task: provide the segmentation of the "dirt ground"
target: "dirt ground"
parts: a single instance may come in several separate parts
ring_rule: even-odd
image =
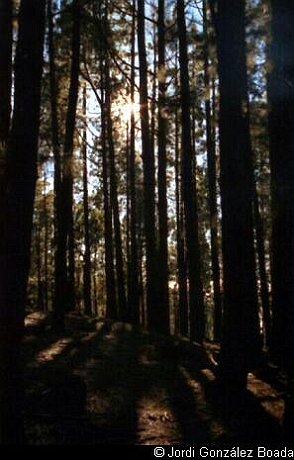
[[[26,318],[26,332],[24,342],[26,368],[25,373],[26,396],[25,400],[26,432],[28,443],[33,445],[46,444],[116,444],[169,445],[235,441],[240,442],[260,442],[265,441],[278,442],[281,438],[281,421],[284,405],[283,401],[285,390],[282,375],[276,375],[276,370],[249,374],[247,391],[242,395],[220,394],[215,383],[214,364],[217,347],[208,344],[204,349],[173,338],[163,338],[134,330],[130,325],[100,322],[96,319],[86,320],[75,314],[68,318],[66,335],[58,335],[52,332],[44,314],[32,313]]]

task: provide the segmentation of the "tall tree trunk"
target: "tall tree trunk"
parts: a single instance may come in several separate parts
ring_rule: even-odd
[[[43,202],[44,224],[44,310],[48,312],[48,255],[49,237],[48,216],[47,193],[46,186],[47,188],[47,180],[46,165],[44,165],[44,169],[43,192]]]
[[[92,281],[93,289],[93,308],[94,316],[98,317],[99,316],[99,312],[98,305],[99,305],[98,300],[98,295],[97,278],[96,274],[98,270],[97,257],[97,250],[95,247],[94,258],[94,266],[92,271],[92,275],[93,283]]]
[[[271,317],[268,284],[266,266],[266,262],[264,240],[264,231],[262,219],[260,212],[258,194],[255,183],[253,193],[254,193],[253,202],[254,221],[256,240],[256,246],[258,258],[258,266],[260,282],[260,291],[262,307],[263,323],[263,327],[265,338],[264,342],[268,347],[270,346],[271,330]]]
[[[158,3],[158,86],[158,205],[159,227],[159,245],[158,268],[158,286],[159,284],[158,295],[159,309],[158,314],[161,327],[161,332],[168,334],[170,330],[169,305],[169,289],[168,250],[168,222],[167,199],[167,178],[166,174],[167,162],[166,142],[167,136],[167,120],[164,112],[166,103],[165,52],[165,0],[159,0]]]
[[[141,124],[142,146],[143,169],[144,177],[144,224],[146,251],[146,280],[147,302],[148,324],[150,329],[160,329],[158,318],[157,291],[156,248],[155,209],[155,170],[154,153],[151,142],[148,103],[148,89],[147,66],[145,32],[145,4],[144,0],[138,0],[138,10],[137,25],[140,79],[140,112]]]
[[[103,5],[100,1],[98,8],[99,23],[101,28],[102,35],[104,38],[104,46],[100,48],[99,57],[100,64],[101,94],[101,138],[102,160],[102,174],[103,196],[104,224],[105,269],[106,299],[105,317],[109,319],[117,319],[118,315],[114,262],[113,231],[113,216],[110,199],[110,171],[107,138],[107,122],[106,93],[106,87],[107,61],[108,57],[107,48],[107,33],[108,28],[107,23],[108,17],[108,1]]]
[[[112,212],[110,202],[109,170],[109,165],[107,151],[107,117],[105,99],[105,90],[101,89],[101,131],[102,153],[102,172],[103,194],[104,222],[104,233],[105,255],[105,266],[106,288],[106,318],[117,319],[117,311],[116,290],[114,270],[114,258],[113,235]],[[104,88],[105,83],[105,56],[101,56],[101,88]]]
[[[2,217],[4,224],[4,234],[0,244],[0,350],[0,444],[19,444],[23,442],[22,405],[23,398],[22,375],[21,342],[23,333],[27,283],[30,261],[30,245],[33,215],[33,209],[37,171],[37,157],[39,128],[40,102],[44,32],[45,0],[23,0],[20,5],[19,18],[19,31],[15,62],[14,105],[12,124],[7,147],[7,162],[4,213]]]
[[[73,311],[75,304],[75,253],[73,203],[73,192],[74,142],[74,137],[79,87],[80,55],[80,47],[81,7],[80,0],[74,0],[72,5],[73,13],[72,54],[70,84],[68,100],[68,106],[66,118],[66,124],[64,146],[64,158],[62,184],[64,212],[65,231],[67,240],[68,258],[68,277],[67,281],[68,287],[68,303],[67,308]]]
[[[11,95],[12,73],[12,0],[1,0],[0,3],[0,154],[2,158],[1,151],[4,147],[8,139],[11,113]]]
[[[195,88],[192,95],[191,93],[191,137],[193,153],[193,171],[196,176],[197,166],[197,162],[196,139],[196,120],[197,116],[196,112],[197,100],[197,94]],[[196,65],[193,65],[191,70],[190,73],[190,80],[192,87],[196,88],[197,82],[197,76]],[[196,63],[196,50],[195,44],[192,50],[192,54]],[[188,68],[190,71],[189,67],[188,65]]]
[[[206,128],[207,162],[207,166],[209,198],[210,233],[211,249],[211,260],[213,283],[214,305],[214,339],[219,341],[221,337],[222,313],[222,309],[220,283],[219,246],[218,239],[218,221],[217,198],[216,159],[216,149],[214,133],[212,127],[212,114],[210,94],[209,57],[208,40],[207,7],[205,0],[203,2],[203,21],[204,43],[204,80],[206,97],[205,104]]]
[[[131,209],[130,186],[130,127],[129,120],[127,120],[126,125],[126,170],[125,168],[126,175],[126,285],[127,317],[127,321],[131,322],[131,311],[129,301],[129,291],[131,280],[130,276],[131,258]]]
[[[135,324],[139,324],[140,319],[139,304],[139,279],[138,256],[137,222],[137,204],[136,181],[135,143],[135,117],[134,110],[131,111],[130,126],[129,166],[129,178],[130,210],[130,260],[128,278],[128,303],[131,321]],[[131,51],[131,100],[132,106],[134,106],[135,98],[135,30],[136,26],[135,9],[135,4],[136,0],[133,0],[132,36]]]
[[[118,302],[118,317],[122,320],[126,320],[127,312],[125,285],[124,263],[123,256],[122,241],[120,221],[120,215],[118,197],[117,177],[115,159],[115,150],[113,138],[113,129],[111,105],[112,105],[111,98],[111,93],[109,69],[109,63],[106,64],[105,86],[106,90],[105,97],[105,107],[107,119],[106,123],[107,125],[107,135],[108,145],[110,178],[110,200],[113,216],[116,263],[116,273]]]
[[[35,221],[35,232],[34,232],[36,248],[36,257],[37,279],[37,292],[36,305],[38,310],[44,310],[43,284],[42,273],[42,251],[41,246],[42,236],[41,213],[39,212]]]
[[[12,46],[13,42],[12,19],[12,0],[0,0],[0,214],[2,215],[4,203],[3,204],[5,184],[4,186],[5,154],[5,148],[8,140],[11,114],[11,97],[12,75]],[[0,239],[2,239],[2,227],[0,227]]]
[[[237,0],[232,3],[228,0],[218,0],[217,27],[218,66],[220,86],[220,112],[219,119],[220,141],[223,255],[224,283],[224,330],[220,362],[220,375],[225,383],[240,388],[245,388],[248,371],[255,362],[257,355],[260,350],[258,318],[252,207],[253,203],[253,181],[252,160],[249,125],[247,79],[245,44],[245,0]]]
[[[87,123],[86,119],[87,113],[87,89],[85,84],[83,91],[83,115],[84,119],[83,142],[82,152],[83,154],[83,201],[84,223],[84,256],[83,279],[83,291],[84,311],[86,315],[92,315],[92,300],[91,277],[91,251],[89,229],[89,208],[88,185],[88,175],[87,152]]]
[[[102,165],[103,187],[104,217],[104,230],[105,252],[105,264],[106,286],[106,318],[117,319],[118,315],[116,296],[116,287],[114,271],[114,259],[113,236],[112,211],[110,205],[109,180],[107,154],[106,135],[105,114],[103,114],[102,129]]]
[[[187,259],[189,283],[189,302],[190,324],[190,335],[191,339],[199,342],[203,339],[204,333],[204,310],[203,291],[201,277],[201,271],[198,222],[198,215],[196,193],[196,188],[193,163],[193,149],[191,136],[190,99],[189,77],[188,66],[187,39],[184,0],[177,0],[177,20],[179,44],[180,81],[181,97],[182,142],[182,168],[183,198],[185,214],[185,226],[187,250]]]
[[[66,245],[60,240],[61,236],[61,230],[63,223],[61,188],[61,153],[59,133],[58,112],[58,83],[56,77],[55,48],[54,43],[54,26],[53,19],[52,0],[48,0],[47,6],[48,28],[49,67],[50,95],[51,117],[51,133],[54,161],[54,247],[54,285],[53,308],[56,325],[59,324],[63,329],[63,310],[64,312],[63,300],[66,296]]]
[[[113,219],[115,250],[115,261],[118,305],[117,312],[118,319],[127,320],[127,308],[125,284],[124,262],[120,220],[120,214],[118,196],[118,186],[116,168],[115,148],[113,136],[114,135],[112,117],[112,101],[110,71],[110,55],[109,51],[111,46],[109,42],[111,38],[111,31],[109,26],[108,13],[108,2],[106,2],[105,7],[104,26],[105,56],[104,71],[105,97],[104,104],[105,102],[106,130],[108,151],[110,203]]]
[[[185,241],[184,219],[183,194],[183,183],[181,179],[180,144],[179,113],[177,105],[175,108],[175,182],[176,204],[177,239],[177,264],[178,286],[179,293],[178,296],[178,317],[179,331],[182,336],[188,336],[189,328],[188,301],[187,280],[187,269],[186,262]],[[178,75],[178,67],[176,63],[176,78],[175,85],[177,89],[179,88]],[[178,48],[176,45],[176,56],[178,52]]]
[[[185,248],[184,225],[184,216],[182,198],[181,194],[180,165],[179,136],[179,123],[178,110],[176,107],[175,132],[175,170],[176,192],[176,210],[177,232],[177,262],[178,284],[179,293],[178,300],[178,313],[179,331],[182,336],[188,336],[188,328],[189,324],[188,311],[187,275],[186,265]]]
[[[147,328],[148,324],[147,311],[145,291],[144,276],[144,262],[143,239],[143,227],[140,227],[140,229],[138,239],[139,242],[138,247],[139,274],[139,295],[140,307],[141,325],[145,328]],[[143,221],[143,217],[141,221],[140,219],[140,225]]]
[[[286,403],[284,422],[285,434],[288,440],[293,440],[294,420],[294,282],[294,206],[294,133],[293,129],[294,115],[294,31],[293,27],[294,13],[294,6],[292,1],[279,2],[271,0],[272,18],[272,33],[271,54],[272,70],[269,76],[269,100],[270,154],[272,186],[272,266],[273,350],[278,358],[285,366],[288,372],[289,386],[289,397]]]
[[[150,131],[151,147],[151,151],[155,152],[156,130],[156,110],[157,84],[157,50],[156,24],[154,21],[153,26],[153,65],[152,88],[151,92],[152,94],[151,98],[150,111]]]
[[[79,86],[80,52],[80,33],[81,11],[80,0],[74,0],[71,7],[73,20],[72,41],[71,54],[72,52],[70,83],[66,119],[65,134],[63,152],[63,172],[60,187],[60,215],[58,232],[57,249],[58,270],[60,270],[60,276],[56,289],[55,327],[63,328],[64,312],[74,309],[75,298],[74,274],[75,270],[74,247],[73,195],[73,166],[74,136]],[[68,271],[67,268],[67,256],[68,258]]]

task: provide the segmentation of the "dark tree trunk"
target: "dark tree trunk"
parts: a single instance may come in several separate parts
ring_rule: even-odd
[[[11,95],[12,73],[12,0],[1,0],[0,3],[0,153],[7,141],[9,132],[11,109]]]
[[[175,170],[176,192],[176,210],[177,232],[177,264],[178,286],[179,291],[178,300],[178,315],[179,331],[182,336],[188,336],[188,324],[189,326],[188,310],[187,275],[185,251],[184,222],[184,218],[183,205],[181,197],[180,162],[179,139],[179,123],[178,110],[176,107],[175,132],[176,133],[175,140]]]
[[[118,304],[118,318],[121,320],[126,320],[127,312],[125,286],[125,282],[124,265],[122,243],[120,220],[120,215],[118,197],[117,176],[116,172],[115,153],[115,148],[113,138],[113,129],[111,105],[111,92],[109,71],[109,67],[107,63],[106,67],[105,84],[106,89],[105,96],[105,107],[107,119],[106,121],[107,129],[107,135],[109,159],[109,169],[110,177],[109,175],[110,191],[110,201],[113,215],[114,233],[115,249],[116,273]]]
[[[43,290],[42,267],[42,256],[41,243],[42,237],[41,216],[39,212],[35,224],[35,229],[34,236],[36,247],[36,251],[37,285],[37,291],[36,306],[38,310],[44,310],[44,301]]]
[[[87,123],[86,119],[87,113],[87,90],[85,85],[83,89],[83,115],[84,119],[83,142],[82,152],[83,156],[83,201],[84,223],[84,255],[83,278],[83,291],[84,311],[86,315],[92,315],[92,300],[91,277],[91,250],[89,228],[89,208],[88,185],[88,176],[87,153]]]
[[[144,279],[144,215],[143,196],[144,194],[142,185],[138,185],[143,183],[142,173],[140,173],[138,184],[136,188],[136,197],[137,205],[136,209],[137,225],[137,237],[138,259],[138,285],[139,307],[139,311],[140,323],[143,327],[147,327],[147,313],[145,292],[145,287],[146,279]]]
[[[219,119],[220,141],[223,255],[224,281],[224,329],[220,362],[220,375],[225,383],[241,388],[245,388],[248,371],[255,362],[260,348],[258,318],[252,207],[253,203],[253,183],[252,161],[249,126],[246,59],[245,46],[245,0],[237,0],[233,2],[226,0],[218,0],[217,30],[218,64],[220,87],[220,112]]]
[[[103,113],[102,118],[102,161],[103,191],[104,213],[104,230],[105,252],[105,265],[106,287],[106,318],[117,319],[118,314],[117,310],[116,291],[114,269],[114,259],[113,236],[112,211],[110,204],[109,180],[107,154],[106,137],[105,115]]]
[[[190,97],[187,45],[187,39],[185,15],[184,0],[177,0],[177,20],[179,44],[181,104],[182,136],[182,169],[183,199],[185,215],[185,226],[187,250],[187,260],[189,284],[189,303],[190,325],[190,336],[192,340],[198,341],[202,341],[204,334],[204,312],[203,291],[201,277],[201,270],[198,223],[198,218],[195,177],[193,173],[194,169],[193,160],[193,149],[191,136]]]
[[[57,280],[56,293],[55,318],[55,327],[63,328],[64,312],[74,310],[75,298],[74,274],[75,270],[74,247],[73,194],[73,166],[74,136],[79,86],[80,52],[80,34],[81,8],[79,0],[74,0],[72,4],[73,32],[72,30],[72,45],[71,52],[72,54],[70,82],[66,120],[64,145],[63,152],[63,172],[60,187],[60,214],[57,245],[57,268],[60,272]],[[67,267],[67,256],[68,258],[68,270]]]
[[[166,175],[167,161],[166,141],[167,137],[167,120],[164,112],[166,103],[165,52],[165,0],[158,0],[158,73],[159,77],[158,88],[158,195],[159,239],[158,272],[158,304],[159,308],[158,311],[159,323],[161,328],[161,332],[168,334],[170,330],[169,305],[169,283],[168,256],[168,222],[167,199],[167,177]]]
[[[55,50],[54,41],[54,29],[52,5],[52,0],[48,0],[47,6],[48,28],[49,67],[50,93],[51,119],[51,135],[54,159],[54,241],[55,245],[54,252],[54,286],[53,309],[56,323],[63,329],[63,312],[64,308],[62,299],[66,297],[66,247],[60,240],[63,221],[61,194],[61,154],[59,133],[58,112],[58,105],[57,101],[58,93],[58,83],[56,77]]]
[[[131,280],[130,274],[131,260],[131,208],[130,189],[130,125],[128,120],[126,124],[126,186],[126,281],[126,285],[127,317],[127,321],[131,323],[131,311],[129,301],[130,288]]]
[[[271,0],[272,16],[272,33],[271,54],[272,70],[269,76],[269,98],[270,156],[272,179],[272,277],[273,325],[273,352],[285,366],[288,370],[289,382],[289,397],[286,403],[284,422],[285,434],[288,440],[293,440],[294,424],[294,303],[294,208],[294,133],[293,129],[294,119],[294,7],[293,2],[289,1],[280,2],[276,0]]]
[[[63,203],[65,228],[64,228],[67,240],[68,258],[68,277],[67,281],[68,289],[68,303],[67,308],[72,311],[75,306],[75,254],[74,228],[73,205],[73,176],[74,158],[73,154],[74,148],[74,136],[79,87],[80,55],[80,43],[81,9],[80,0],[74,0],[72,5],[73,13],[72,55],[70,82],[66,123],[64,146],[64,157],[62,184],[62,195]]]
[[[112,212],[110,202],[109,170],[109,165],[107,151],[107,118],[105,100],[105,92],[103,88],[101,92],[101,130],[102,152],[102,171],[103,193],[104,223],[105,264],[106,290],[106,318],[113,319],[117,319],[117,311],[116,290],[114,270],[114,258],[113,235]],[[104,88],[105,76],[105,56],[101,57],[101,87]]]
[[[92,281],[93,291],[93,308],[94,314],[95,316],[99,316],[98,301],[98,295],[97,278],[96,274],[98,270],[97,257],[97,249],[95,249],[94,256],[94,266],[92,271],[92,275],[93,283]]]
[[[156,27],[156,23],[153,23],[153,61],[152,92],[152,98],[150,106],[151,118],[150,123],[150,127],[151,151],[155,152],[156,129],[156,110],[157,84],[157,77],[156,79],[157,71],[157,44]]]
[[[160,329],[158,318],[157,291],[156,248],[155,209],[155,173],[154,152],[152,148],[149,119],[148,100],[148,88],[147,67],[145,34],[145,13],[144,0],[138,0],[138,16],[137,20],[138,42],[139,61],[140,73],[140,106],[142,145],[143,170],[144,174],[144,224],[146,251],[146,280],[147,302],[148,323],[149,329]]]
[[[12,0],[0,0],[0,213],[2,216],[3,208],[4,190],[5,150],[6,144],[8,140],[11,112],[11,96],[12,74],[12,45],[13,41],[12,30]],[[2,239],[2,228],[0,222],[0,239]]]
[[[143,228],[140,228],[140,230],[138,238],[139,243],[138,246],[138,250],[139,272],[139,293],[140,309],[141,321],[141,325],[146,328],[148,325],[147,313],[146,300],[144,289],[145,288],[144,283],[144,278],[143,271],[144,273],[143,251]],[[141,222],[139,223],[143,222],[143,218]]]
[[[216,158],[216,149],[214,133],[212,126],[212,111],[210,95],[210,85],[211,83],[209,73],[209,56],[208,41],[207,6],[205,0],[203,2],[203,20],[204,42],[204,78],[205,90],[207,93],[205,103],[206,129],[207,161],[208,186],[209,194],[208,200],[209,202],[210,232],[211,250],[211,262],[213,282],[214,306],[214,339],[219,341],[221,337],[222,313],[222,308],[220,284],[219,246],[218,239],[218,221],[217,198]]]
[[[260,282],[260,292],[262,307],[263,323],[264,339],[264,343],[269,347],[270,343],[271,331],[271,317],[270,308],[269,293],[267,276],[266,265],[265,251],[264,240],[264,229],[262,219],[260,213],[258,195],[256,184],[254,184],[254,188],[253,193],[254,193],[253,202],[254,221],[256,240],[256,246],[258,258],[258,266]]]
[[[99,20],[101,27],[102,36],[104,37],[105,46],[101,47],[99,55],[100,67],[101,91],[100,103],[101,107],[101,138],[102,160],[102,174],[103,196],[104,224],[105,269],[106,301],[105,315],[107,319],[118,319],[117,301],[115,277],[114,264],[113,229],[113,216],[110,198],[110,170],[108,150],[107,139],[107,117],[108,119],[106,104],[107,68],[109,65],[107,61],[109,59],[107,51],[107,43],[108,1],[104,6],[99,2]]]
[[[197,166],[197,162],[196,139],[196,115],[197,97],[198,97],[195,90],[194,89],[194,94],[191,94],[191,135],[193,154],[193,171],[196,176]],[[196,88],[197,82],[197,75],[196,77],[197,72],[195,67],[197,66],[193,65],[191,70],[190,73],[190,85],[191,85],[195,88]],[[196,54],[195,44],[191,52],[193,56]],[[189,67],[188,68],[190,71]]]
[[[44,224],[44,311],[48,311],[48,258],[49,236],[48,216],[47,193],[46,186],[47,188],[47,181],[46,164],[44,167],[43,196],[43,202]]]
[[[184,212],[183,208],[183,204],[181,200],[180,187],[180,172],[179,149],[177,146],[176,159],[176,192],[177,214],[177,257],[178,273],[179,295],[179,327],[181,335],[188,336],[189,328],[188,296],[187,285],[187,268],[185,250]]]
[[[140,319],[139,306],[139,280],[138,257],[137,223],[137,205],[136,182],[135,144],[135,115],[133,110],[131,111],[130,128],[129,163],[129,183],[130,205],[130,259],[128,277],[128,306],[130,313],[130,319],[135,324],[139,324]],[[132,36],[131,51],[131,103],[134,104],[135,96],[135,29],[136,25],[135,12],[135,0],[133,0]]]
[[[22,376],[21,342],[23,333],[27,283],[30,261],[30,246],[35,188],[37,176],[37,158],[39,127],[41,80],[42,72],[45,6],[45,1],[26,0],[21,2],[19,14],[19,31],[15,62],[14,101],[14,107],[12,125],[7,147],[7,163],[3,220],[4,224],[4,234],[1,240],[0,258],[0,368],[0,444],[19,444],[23,442],[22,405],[23,399]]]

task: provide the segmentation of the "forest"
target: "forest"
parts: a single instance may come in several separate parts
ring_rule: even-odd
[[[0,0],[0,445],[75,445],[80,444],[155,445],[290,442],[294,440],[294,6],[293,0]]]

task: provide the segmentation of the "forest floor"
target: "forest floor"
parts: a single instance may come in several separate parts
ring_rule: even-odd
[[[175,338],[165,338],[134,330],[129,324],[100,322],[96,319],[86,319],[72,314],[67,320],[66,334],[58,335],[52,331],[45,315],[37,312],[27,315],[24,344],[26,368],[25,373],[26,401],[25,407],[27,440],[29,444],[116,444],[169,445],[184,444],[193,445],[213,442],[259,442],[266,441],[279,442],[281,438],[281,421],[284,405],[285,388],[282,375],[277,375],[277,371],[250,374],[247,391],[242,395],[225,394],[220,395],[215,384],[214,361],[218,351],[216,346],[208,344],[203,348]]]

